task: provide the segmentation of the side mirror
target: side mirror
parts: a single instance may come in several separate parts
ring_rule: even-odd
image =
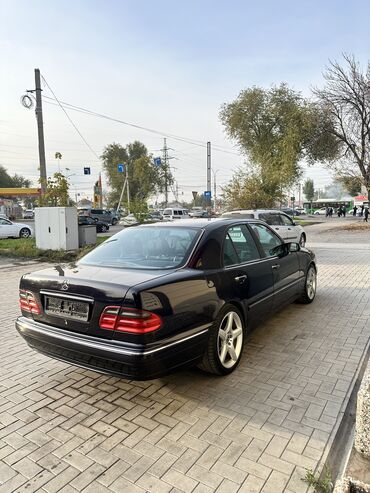
[[[296,226],[296,225],[295,221],[292,221],[292,225],[295,226]]]
[[[299,243],[290,243],[288,244],[289,248],[289,252],[296,252],[300,251],[300,247]]]

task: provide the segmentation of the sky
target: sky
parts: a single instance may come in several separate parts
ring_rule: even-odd
[[[370,40],[368,25],[370,17],[370,2],[363,0],[309,0],[262,0],[258,1],[242,0],[188,0],[184,2],[164,0],[78,0],[48,1],[0,0],[0,163],[11,173],[19,173],[37,183],[38,169],[37,127],[33,109],[27,110],[19,101],[26,90],[34,88],[34,69],[39,68],[42,75],[59,100],[159,132],[153,133],[115,122],[68,110],[69,115],[89,145],[83,141],[60,108],[45,97],[43,105],[47,168],[48,176],[58,170],[55,152],[62,153],[61,167],[70,177],[72,195],[91,198],[93,182],[101,170],[100,156],[104,147],[113,141],[124,145],[135,140],[141,140],[155,156],[160,155],[165,135],[174,135],[196,142],[192,143],[168,137],[172,166],[181,199],[190,200],[192,190],[202,193],[206,188],[206,141],[212,143],[212,168],[216,173],[218,194],[244,160],[235,143],[228,139],[219,119],[220,106],[235,99],[241,90],[255,85],[267,88],[283,82],[308,97],[312,87],[323,85],[322,73],[330,60],[340,60],[343,52],[353,53],[360,63],[367,64]],[[313,178],[317,189],[331,183],[331,174],[320,165],[305,170],[304,178]],[[82,175],[84,166],[91,166],[92,177]],[[43,83],[43,96],[52,96],[50,89]]]

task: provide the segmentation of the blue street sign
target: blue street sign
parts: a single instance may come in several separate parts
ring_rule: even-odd
[[[125,168],[125,165],[123,164],[118,164],[117,167],[118,172],[123,173]]]
[[[211,198],[211,191],[205,191],[204,193],[204,197],[207,198]]]
[[[90,167],[84,167],[84,175],[89,175],[91,174],[91,170]]]
[[[154,157],[154,165],[157,166],[161,166],[161,159],[160,157],[156,157],[155,159]]]

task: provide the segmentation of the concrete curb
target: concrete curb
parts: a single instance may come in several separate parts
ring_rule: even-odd
[[[354,433],[357,394],[361,384],[362,379],[367,367],[370,354],[370,339],[365,348],[357,369],[355,376],[348,390],[339,413],[332,433],[325,448],[320,461],[315,470],[319,474],[321,479],[326,468],[331,471],[333,483],[338,478],[342,476],[345,470],[352,447],[353,440],[347,438]],[[310,492],[315,490],[310,488]]]

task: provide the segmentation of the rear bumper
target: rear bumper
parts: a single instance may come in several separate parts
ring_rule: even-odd
[[[16,322],[16,327],[19,333],[26,341],[30,347],[47,356],[72,364],[104,373],[136,380],[145,380],[160,377],[177,368],[197,363],[203,355],[208,337],[209,326],[204,326],[175,337],[170,338],[148,345],[130,344],[117,341],[100,339],[82,334],[71,332],[40,323],[25,317],[19,317]]]

